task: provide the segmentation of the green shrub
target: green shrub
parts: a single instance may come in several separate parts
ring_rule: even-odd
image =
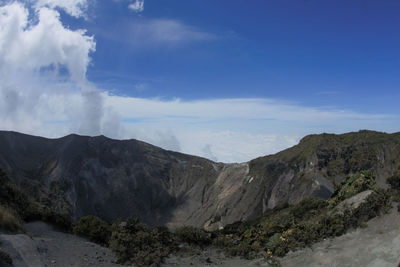
[[[375,191],[379,188],[371,171],[364,171],[359,173],[351,175],[336,189],[329,202],[334,206],[340,202],[355,195],[359,193],[367,190],[371,190]]]
[[[87,238],[91,241],[101,244],[108,244],[111,234],[111,229],[110,225],[106,222],[95,216],[90,215],[83,217],[73,225],[73,233],[80,236]]]
[[[302,219],[306,217],[311,215],[311,216],[316,214],[320,209],[325,208],[328,204],[328,202],[322,199],[316,198],[306,198],[296,205],[291,208],[290,210],[290,214],[294,216],[297,219]]]
[[[270,237],[270,238],[267,244],[267,247],[270,252],[272,252],[273,255],[278,256],[284,256],[288,251],[288,247],[285,242],[285,240],[280,233],[277,233]]]
[[[226,234],[243,233],[248,229],[250,225],[246,222],[239,221],[231,224],[226,225],[222,230],[220,230],[221,233]]]
[[[381,214],[389,211],[391,207],[390,194],[389,196],[388,192],[380,188],[369,196],[365,202],[360,205],[357,209],[353,211],[352,217],[357,219],[358,222],[356,226],[360,226],[360,222],[365,222]]]
[[[6,208],[1,205],[0,206],[0,229],[1,229],[12,232],[23,232],[23,228],[20,221],[11,210]]]
[[[166,227],[150,227],[141,223],[136,219],[129,219],[125,222],[117,221],[112,226],[113,229],[109,245],[110,248],[116,255],[118,263],[133,263],[139,266],[148,266],[154,263],[156,264],[160,264],[163,258],[169,255],[173,251],[177,249],[172,233],[170,233]]]
[[[52,208],[39,204],[36,205],[36,210],[34,216],[43,221],[54,224],[55,225],[66,231],[70,231],[72,228],[72,219],[70,215],[68,214],[62,214],[55,212]]]
[[[185,226],[180,228],[176,229],[175,234],[180,241],[185,242],[191,244],[203,245],[207,245],[211,243],[210,235],[203,230],[193,227],[189,226]]]

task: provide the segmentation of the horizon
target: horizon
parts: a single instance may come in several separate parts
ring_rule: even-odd
[[[225,1],[188,1],[116,0],[104,2],[93,0],[12,0],[0,3],[0,129],[51,138],[74,134],[91,136],[102,135],[119,140],[136,139],[166,149],[207,158],[219,162],[245,162],[258,157],[273,154],[296,144],[307,135],[327,132],[337,134],[358,131],[362,129],[391,133],[400,132],[400,91],[400,33],[399,1],[338,1],[331,3],[312,1],[255,1],[251,4],[243,0]]]
[[[309,134],[305,136],[301,137],[297,143],[274,153],[266,154],[253,158],[247,161],[239,162],[232,162],[214,161],[215,163],[232,164],[240,164],[247,163],[255,159],[262,157],[271,156],[293,147],[299,145],[301,141],[305,138],[309,136],[322,135],[334,135],[338,136],[342,135],[358,133],[363,132],[371,132],[385,134],[390,135],[395,134],[399,134],[400,132],[391,132],[393,133],[377,131],[365,129],[361,129],[361,130],[336,134],[337,133],[327,133],[327,132],[316,134]],[[0,132],[7,132],[30,136],[38,138],[42,138],[52,140],[56,140],[68,137],[69,136],[76,136],[90,138],[94,138],[103,137],[111,140],[120,141],[137,141],[145,143],[154,146],[153,144],[133,138],[127,139],[121,139],[109,137],[102,134],[93,136],[89,135],[84,135],[75,133],[71,133],[58,137],[46,137],[38,135],[33,135],[21,132],[16,131],[0,130]],[[202,157],[200,156],[186,153],[178,151],[165,149],[164,150],[185,154],[191,156],[193,156]],[[156,146],[161,149],[163,148]],[[212,161],[214,160],[208,159]]]

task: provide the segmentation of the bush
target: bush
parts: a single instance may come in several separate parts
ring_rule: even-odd
[[[302,219],[306,217],[311,215],[315,215],[317,212],[319,210],[326,207],[328,204],[328,202],[322,199],[316,198],[306,198],[296,205],[291,208],[290,210],[290,214],[294,216],[297,219]]]
[[[226,225],[220,232],[224,234],[242,233],[243,233],[248,229],[250,225],[246,222],[239,221],[231,224]]]
[[[283,237],[280,233],[276,233],[271,237],[270,238],[267,244],[268,249],[273,255],[278,256],[283,256],[288,252],[288,248]]]
[[[23,228],[20,221],[14,214],[12,211],[0,205],[0,229],[1,229],[12,232],[23,232]]]
[[[148,266],[154,263],[156,264],[160,264],[164,258],[177,249],[172,233],[170,233],[166,227],[154,227],[152,228],[141,223],[136,219],[129,219],[125,222],[115,222],[112,227],[113,229],[109,245],[110,248],[116,255],[118,263],[133,263],[139,266]]]
[[[97,243],[104,245],[108,244],[111,234],[110,225],[106,222],[95,216],[90,215],[88,216],[82,217],[79,221],[74,224],[73,229],[73,233],[80,236],[87,238],[91,241]]]
[[[351,214],[353,218],[357,219],[357,224],[352,227],[356,227],[360,226],[362,222],[365,222],[381,214],[389,211],[391,207],[390,194],[389,196],[388,192],[382,189],[378,189],[372,194],[367,198],[366,202],[363,203]]]
[[[189,226],[185,226],[180,228],[176,229],[175,234],[180,241],[185,242],[190,244],[203,245],[207,245],[211,243],[210,235],[203,230],[193,227]]]
[[[367,190],[371,190],[375,191],[379,188],[371,171],[364,171],[350,176],[336,189],[329,202],[334,206],[340,202],[355,195],[359,193]]]

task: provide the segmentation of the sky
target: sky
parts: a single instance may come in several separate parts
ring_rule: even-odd
[[[10,130],[53,138],[73,133],[92,136],[103,135],[118,139],[138,139],[167,149],[197,155],[221,162],[243,162],[293,146],[305,135],[319,133],[341,133],[366,129],[388,132],[400,131],[400,21],[400,0],[346,0],[328,1],[306,0],[202,0],[107,0],[31,0],[7,1],[1,0],[0,5],[0,130]]]

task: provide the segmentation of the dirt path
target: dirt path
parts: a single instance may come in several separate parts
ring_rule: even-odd
[[[42,222],[35,222],[24,225],[30,236],[26,235],[8,235],[4,234],[0,235],[0,248],[8,253],[12,256],[15,267],[66,267],[70,266],[79,267],[93,266],[104,267],[122,266],[112,262],[114,257],[110,250],[73,235],[68,234],[57,231],[51,226]]]

